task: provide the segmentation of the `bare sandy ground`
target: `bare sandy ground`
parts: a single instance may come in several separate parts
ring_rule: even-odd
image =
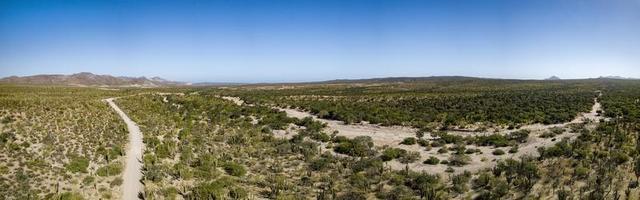
[[[390,145],[388,146],[396,146],[404,139],[408,137],[415,137],[417,130],[411,127],[395,126],[388,127],[365,123],[349,125],[343,124],[345,123],[341,121],[321,119],[309,113],[293,109],[289,109],[277,108],[280,110],[286,112],[288,116],[301,119],[307,117],[312,117],[313,119],[327,124],[328,133],[332,133],[334,131],[338,131],[338,135],[353,138],[359,136],[370,136],[375,144],[378,146]]]
[[[231,101],[236,104],[239,105],[243,105],[244,103],[245,102],[238,97],[234,97],[224,96],[220,98]]]
[[[127,125],[127,129],[129,130],[129,143],[127,147],[124,173],[123,171],[122,199],[127,200],[138,200],[138,195],[142,190],[143,187],[140,181],[142,178],[142,162],[141,164],[143,150],[144,146],[142,138],[142,134],[135,122],[132,121],[113,101],[115,98],[104,99],[118,114],[124,121]]]
[[[415,137],[417,130],[413,128],[398,126],[387,127],[364,123],[352,125],[347,125],[340,121],[320,119],[310,113],[294,109],[276,108],[282,111],[286,112],[288,116],[298,118],[311,117],[328,125],[329,132],[338,131],[337,135],[339,135],[351,138],[359,136],[370,136],[376,146],[380,147],[385,146],[399,148],[420,153],[421,157],[417,162],[409,164],[403,164],[395,160],[388,162],[388,166],[396,170],[403,170],[407,166],[411,169],[417,171],[426,171],[432,173],[444,173],[448,166],[440,164],[436,165],[429,165],[421,163],[431,156],[436,157],[441,160],[448,160],[453,153],[437,153],[440,148],[433,148],[428,151],[425,148],[418,145],[402,145],[398,144],[405,138],[410,137]],[[456,173],[461,173],[465,171],[473,172],[495,166],[499,160],[510,158],[516,159],[525,156],[536,156],[538,153],[537,149],[540,147],[549,147],[554,145],[563,138],[575,139],[579,133],[565,132],[552,138],[540,138],[539,136],[553,127],[565,127],[570,124],[589,122],[597,123],[602,117],[597,115],[597,111],[601,109],[601,105],[594,98],[594,104],[590,113],[580,113],[575,119],[570,122],[550,125],[536,124],[526,125],[516,130],[502,130],[497,133],[502,134],[506,134],[514,131],[526,129],[532,131],[526,143],[519,145],[518,152],[511,154],[509,153],[499,156],[491,154],[496,148],[484,146],[467,145],[466,149],[477,149],[483,152],[469,155],[471,162],[467,165],[460,167],[453,167]],[[451,134],[468,136],[473,135],[480,135],[493,134],[493,132],[460,132],[452,131]],[[236,98],[224,98],[233,101],[241,105],[240,100]],[[510,147],[497,148],[507,152]],[[427,134],[424,139],[432,139]],[[278,131],[278,135],[283,134]]]
[[[288,116],[301,119],[306,117],[310,117],[316,120],[327,124],[327,129],[328,133],[332,133],[337,130],[337,135],[353,138],[359,136],[370,136],[377,147],[392,147],[399,148],[420,153],[421,157],[418,161],[410,164],[403,164],[395,160],[388,162],[386,165],[395,170],[402,170],[408,167],[415,171],[426,171],[432,173],[444,173],[448,166],[443,164],[433,165],[424,164],[421,162],[432,156],[442,160],[447,160],[452,156],[452,152],[446,153],[440,153],[436,152],[442,147],[433,148],[429,151],[425,148],[418,145],[400,145],[399,143],[407,137],[415,137],[417,130],[411,127],[395,126],[388,127],[365,123],[346,125],[341,121],[321,119],[309,113],[295,109],[285,108],[275,108],[285,112]],[[539,136],[554,127],[565,127],[570,124],[590,122],[594,124],[599,122],[602,117],[598,115],[597,111],[601,110],[601,106],[595,97],[594,102],[590,113],[581,113],[570,122],[558,124],[545,125],[541,124],[532,124],[523,126],[515,130],[498,130],[497,134],[507,134],[514,131],[521,130],[530,130],[531,133],[526,143],[519,145],[518,152],[514,153],[508,153],[499,156],[491,154],[497,149],[500,149],[507,153],[510,147],[497,148],[484,146],[466,145],[466,149],[478,149],[482,153],[477,153],[469,155],[471,159],[470,164],[460,167],[453,167],[456,173],[461,173],[465,171],[474,172],[495,166],[499,160],[510,158],[516,159],[525,156],[538,156],[538,147],[550,147],[554,145],[563,138],[575,139],[579,134],[567,131],[552,138],[540,138]],[[477,132],[471,131],[450,131],[449,134],[466,136],[495,134],[496,131]],[[274,135],[278,137],[289,138],[295,134],[295,128],[290,127],[286,130],[274,130]],[[244,103],[239,97],[228,97],[226,96],[221,98],[231,101],[238,105],[243,105]],[[424,139],[434,139],[427,134]],[[327,148],[322,151],[329,151]],[[447,145],[448,148],[453,145]]]

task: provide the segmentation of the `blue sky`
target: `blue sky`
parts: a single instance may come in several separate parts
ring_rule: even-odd
[[[0,76],[61,73],[67,74],[85,71],[101,74],[136,76],[159,76],[179,81],[252,82],[310,81],[344,78],[357,78],[401,76],[458,75],[503,78],[544,78],[555,75],[565,78],[580,78],[613,75],[640,77],[640,0],[513,0],[509,1],[447,0],[440,1],[382,0],[296,0],[154,1],[137,0],[133,1],[65,1],[1,0],[0,5]]]

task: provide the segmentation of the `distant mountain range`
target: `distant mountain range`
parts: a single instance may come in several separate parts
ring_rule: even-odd
[[[27,85],[56,85],[79,86],[119,87],[156,87],[189,86],[196,87],[219,86],[227,86],[248,85],[245,83],[209,82],[191,83],[172,81],[157,77],[148,78],[146,77],[131,77],[104,75],[98,75],[87,72],[83,72],[69,75],[61,75],[57,74],[51,75],[13,76],[0,79],[0,83],[18,84]],[[340,79],[314,82],[284,83],[267,83],[247,84],[250,85],[267,85],[328,84],[367,84],[390,83],[402,83],[421,82],[428,81],[432,82],[447,81],[462,81],[485,80],[500,80],[521,81],[514,79],[497,79],[457,76],[431,76],[429,77],[394,77],[361,79]],[[602,76],[597,79],[612,79],[637,80],[637,79],[615,76]],[[543,80],[563,80],[555,75]]]
[[[128,87],[150,87],[173,86],[182,86],[189,85],[189,83],[171,81],[158,77],[147,78],[145,77],[117,77],[109,75],[98,75],[87,72],[78,73],[69,75],[61,75],[57,74],[51,75],[38,75],[18,77],[19,76],[13,76],[0,79],[0,83],[22,84],[29,85],[58,85],[83,86]]]
[[[304,82],[298,84],[367,84],[390,83],[401,83],[424,82],[428,82],[451,81],[461,81],[484,80],[493,80],[490,78],[468,77],[466,76],[428,76],[426,77],[390,77],[378,78],[356,79],[338,79],[325,81],[311,82]],[[508,79],[500,79],[503,80],[510,80]],[[493,79],[496,80],[501,80],[499,79]]]
[[[637,78],[624,77],[620,76],[600,76],[599,79],[614,79],[629,80],[637,80]]]

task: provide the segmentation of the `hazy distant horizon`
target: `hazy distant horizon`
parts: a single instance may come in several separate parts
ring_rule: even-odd
[[[554,75],[564,79],[616,76],[640,78],[640,0],[604,1],[600,0],[456,1],[392,1],[388,0],[318,1],[270,1],[258,0],[220,1],[71,1],[6,0],[0,2],[0,77],[42,74],[70,74],[84,71],[119,76],[157,76],[171,80],[187,82],[296,82],[389,77],[460,76],[520,79],[543,79]]]
[[[312,80],[307,79],[298,81],[276,80],[272,81],[228,81],[206,80],[177,80],[167,79],[170,81],[177,81],[187,83],[191,83],[195,84],[200,83],[213,83],[236,84],[256,84],[263,83],[267,84],[274,83],[294,83],[317,82],[329,81],[342,80],[364,80],[368,79],[391,78],[413,78],[436,77],[467,77],[472,78],[495,79],[502,79],[525,80],[544,80],[554,76],[563,80],[590,79],[600,78],[605,77],[613,77],[629,79],[640,79],[636,77],[631,77],[615,75],[604,75],[593,77],[562,77],[551,75],[547,77],[539,78],[526,78],[504,77],[487,77],[477,76],[455,75],[426,75],[424,76],[387,76],[365,77],[338,77],[326,79],[322,79]],[[142,75],[134,76],[130,75],[114,74],[105,74],[89,72],[88,73],[99,75],[110,75],[116,77],[144,77],[149,78],[158,77],[166,79],[168,78],[158,76],[148,75]],[[87,73],[85,72],[77,72],[75,73],[44,73],[40,74],[18,75],[10,75],[12,76],[25,77],[23,76],[46,75],[70,75],[80,73]],[[9,77],[11,76],[0,76],[0,79]]]

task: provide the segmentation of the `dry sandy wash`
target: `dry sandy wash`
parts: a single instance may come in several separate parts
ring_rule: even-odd
[[[402,170],[408,166],[411,170],[421,171],[423,170],[432,173],[444,173],[449,166],[442,164],[433,165],[423,164],[422,161],[432,156],[442,160],[448,160],[453,152],[445,153],[438,153],[438,150],[443,147],[435,147],[430,150],[426,150],[425,148],[418,145],[403,145],[399,144],[407,137],[415,137],[417,130],[411,127],[395,126],[388,127],[365,123],[350,125],[346,125],[341,121],[322,119],[318,118],[310,113],[294,109],[282,108],[275,108],[285,112],[288,116],[301,119],[307,117],[311,117],[316,120],[327,124],[327,130],[330,132],[337,131],[337,135],[353,138],[359,136],[370,136],[377,147],[381,147],[385,146],[399,148],[420,153],[420,160],[410,164],[403,164],[395,160],[389,161],[388,166],[396,170]],[[585,122],[590,123],[597,123],[603,118],[598,115],[597,111],[601,110],[601,106],[595,97],[594,102],[590,113],[581,113],[573,120],[567,123],[546,125],[538,124],[525,125],[518,129],[514,130],[501,130],[497,132],[500,134],[506,134],[520,130],[527,130],[532,131],[526,143],[520,144],[518,152],[501,155],[493,155],[493,150],[500,149],[507,153],[510,147],[495,148],[490,146],[465,145],[467,149],[479,149],[482,153],[470,154],[471,160],[469,164],[461,167],[453,167],[456,173],[461,173],[465,171],[474,172],[495,166],[499,160],[510,158],[518,158],[525,155],[534,156],[538,154],[537,149],[540,147],[549,147],[554,145],[563,138],[575,139],[579,133],[568,131],[554,137],[548,138],[538,137],[552,127],[559,127],[564,128],[570,124],[581,123]],[[274,134],[278,137],[288,138],[292,137],[295,131],[291,130],[274,130]],[[462,132],[452,131],[448,134],[462,135],[464,136],[493,134],[493,132]],[[244,103],[240,98],[234,97],[221,97],[224,99],[232,101],[240,106]],[[435,139],[427,134],[424,139]],[[323,149],[323,151],[332,151],[329,149]],[[590,127],[595,127],[595,124],[591,124]],[[454,145],[444,145],[450,147]]]

